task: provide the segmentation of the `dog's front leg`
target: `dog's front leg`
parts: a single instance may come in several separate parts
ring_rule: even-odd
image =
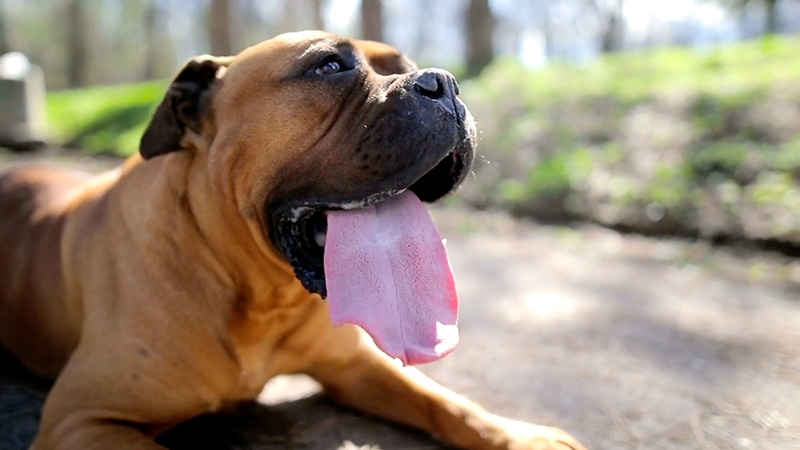
[[[71,373],[67,372],[65,377],[59,379],[49,394],[44,407],[39,431],[35,440],[31,445],[30,450],[97,450],[120,449],[151,450],[165,449],[155,443],[153,435],[142,421],[132,421],[130,412],[121,412],[108,406],[109,400],[119,396],[113,391],[104,390],[104,384],[95,384],[90,381],[85,383],[70,377]],[[152,402],[159,401],[153,397]]]
[[[30,450],[69,450],[73,449],[90,450],[122,449],[141,450],[166,450],[165,448],[155,443],[152,437],[147,436],[132,424],[119,424],[112,421],[88,420],[68,424],[64,422],[64,426],[75,426],[71,429],[63,429],[56,433],[50,432],[40,433],[31,445]]]
[[[106,340],[86,339],[76,349],[67,365],[57,379],[44,404],[39,431],[31,450],[102,450],[123,449],[150,450],[165,449],[154,441],[158,433],[195,416],[214,409],[215,392],[202,371],[185,364],[175,364],[176,353],[141,351],[145,348],[159,348],[140,341],[126,340],[109,333]],[[204,359],[199,357],[184,359],[189,362]]]
[[[375,348],[361,332],[354,327],[349,326],[336,329],[330,334],[327,347],[331,351],[310,369],[309,374],[321,382],[329,396],[338,402],[401,423],[413,426],[427,431],[454,445],[467,449],[485,449],[552,450],[585,449],[574,438],[559,429],[513,421],[489,413],[476,404],[439,385],[412,367],[402,367]]]

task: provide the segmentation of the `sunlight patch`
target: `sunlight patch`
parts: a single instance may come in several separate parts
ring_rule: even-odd
[[[547,289],[549,290],[532,292],[525,294],[522,299],[522,304],[526,317],[541,320],[549,320],[575,317],[580,311],[584,305],[572,294],[556,289]]]

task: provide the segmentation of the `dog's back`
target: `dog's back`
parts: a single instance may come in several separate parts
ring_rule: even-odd
[[[75,320],[69,320],[72,313],[65,310],[63,279],[61,268],[60,244],[66,218],[65,210],[76,187],[88,178],[88,174],[42,167],[24,167],[10,170],[0,175],[0,342],[25,365],[39,375],[51,378],[58,373],[76,344],[79,332],[75,327]],[[60,317],[61,320],[45,320],[43,316]]]

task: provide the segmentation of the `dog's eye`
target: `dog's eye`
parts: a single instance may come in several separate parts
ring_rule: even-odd
[[[342,62],[337,58],[331,58],[326,60],[315,69],[314,73],[322,76],[327,75],[331,75],[340,72],[344,70],[344,66]]]

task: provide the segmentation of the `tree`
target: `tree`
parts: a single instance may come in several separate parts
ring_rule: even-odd
[[[622,46],[624,18],[623,14],[624,0],[591,0],[591,5],[601,22],[600,35],[600,45],[602,53],[610,53],[620,50]]]
[[[361,0],[361,28],[362,38],[369,40],[380,41],[384,41],[383,24],[383,6],[381,0]]]
[[[8,41],[8,37],[6,27],[6,16],[3,7],[3,3],[4,2],[0,1],[0,55],[9,52],[11,49],[10,45]]]
[[[489,0],[470,0],[466,16],[466,45],[467,43],[466,69],[468,77],[476,76],[491,62],[494,57],[494,46],[493,37],[496,21],[493,15],[489,4]]]
[[[777,33],[778,29],[778,21],[777,6],[778,0],[763,0],[766,15],[765,30],[765,34],[770,35]]]
[[[765,16],[764,14],[763,35],[769,35],[776,34],[779,30],[780,22],[779,24],[778,8],[779,0],[756,0],[756,2],[763,4]],[[752,0],[717,0],[723,5],[739,10],[743,19],[745,16],[746,8],[753,3]]]
[[[210,49],[211,54],[216,55],[229,55],[233,54],[233,47],[231,29],[231,4],[230,0],[211,0],[208,16],[208,30]]]
[[[142,79],[149,80],[156,78],[158,72],[157,68],[158,60],[158,49],[159,23],[158,19],[161,13],[156,0],[148,0],[145,5],[143,17],[143,28],[145,35],[146,54],[144,60],[144,65],[142,75]]]
[[[67,85],[70,87],[78,87],[85,86],[87,80],[88,48],[86,40],[86,25],[85,4],[83,0],[66,0],[65,6],[66,10],[67,40],[66,38],[67,52],[66,68],[67,76]]]

